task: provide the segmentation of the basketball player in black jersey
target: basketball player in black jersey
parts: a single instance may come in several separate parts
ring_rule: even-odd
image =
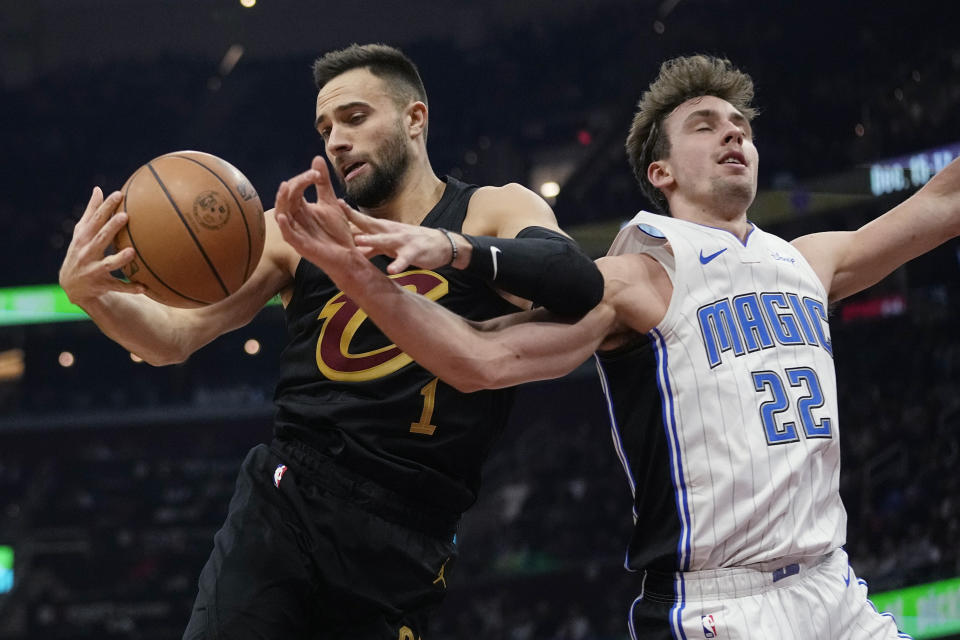
[[[459,516],[476,500],[482,462],[504,423],[512,395],[502,390],[465,394],[447,385],[391,344],[349,297],[283,240],[274,213],[268,212],[265,254],[250,280],[226,300],[198,310],[165,307],[143,295],[142,285],[118,281],[109,274],[134,258],[132,248],[104,257],[105,248],[126,221],[118,191],[105,198],[96,188],[77,227],[60,271],[60,285],[109,337],[155,366],[180,362],[219,335],[248,323],[272,296],[280,294],[286,307],[289,337],[276,394],[275,437],[270,445],[255,446],[244,461],[228,516],[200,578],[198,597],[184,638],[324,638],[402,640],[427,638],[427,613],[443,598],[456,557],[455,535]],[[353,46],[324,55],[313,65],[317,88],[316,123],[333,170],[353,204],[376,219],[414,225],[406,239],[422,246],[413,269],[402,258],[372,257],[372,264],[402,285],[471,320],[489,319],[532,301],[567,316],[585,313],[601,299],[603,284],[598,269],[558,227],[552,212],[542,199],[519,185],[480,188],[434,174],[426,152],[428,101],[415,65],[398,50],[382,45]],[[540,268],[517,269],[518,254],[533,256]]]
[[[599,349],[615,444],[634,493],[634,531],[626,560],[636,576],[637,595],[628,616],[632,638],[680,639],[711,638],[871,640],[904,638],[889,614],[881,615],[868,601],[866,583],[857,579],[842,548],[847,525],[839,493],[839,422],[826,306],[873,285],[903,264],[960,234],[960,158],[950,163],[907,200],[857,230],[809,234],[789,243],[750,224],[746,212],[755,197],[759,157],[751,131],[753,81],[725,59],[693,56],[667,60],[641,100],[626,145],[641,186],[668,216],[642,212],[621,230],[608,256],[598,261],[607,284],[602,302],[580,319],[569,322],[538,309],[482,323],[468,322],[390,282],[366,260],[364,247],[377,246],[417,263],[421,245],[403,242],[403,228],[367,219],[336,199],[324,167],[318,164],[281,186],[275,205],[282,236],[350,293],[392,339],[448,383],[468,392],[564,375]],[[302,197],[307,187],[316,187],[316,203]]]

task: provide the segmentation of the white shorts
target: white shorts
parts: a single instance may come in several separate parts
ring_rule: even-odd
[[[867,599],[867,584],[855,576],[844,550],[838,549],[822,557],[780,566],[760,566],[668,574],[643,572],[642,593],[632,604],[629,619],[631,637],[636,640],[893,640],[911,637],[898,631],[897,625],[891,614],[880,614]]]

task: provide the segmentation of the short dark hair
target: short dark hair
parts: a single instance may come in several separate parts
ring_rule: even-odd
[[[667,60],[661,66],[657,77],[641,97],[625,145],[631,166],[643,192],[662,213],[670,213],[665,194],[651,184],[647,176],[647,169],[652,162],[669,156],[670,144],[662,123],[678,106],[693,98],[711,95],[727,101],[750,121],[757,115],[757,110],[751,106],[754,93],[753,81],[749,75],[735,68],[729,60],[705,55],[694,55]]]
[[[416,66],[407,56],[398,49],[384,44],[373,44],[359,45],[355,43],[345,48],[329,52],[314,61],[313,74],[316,87],[319,91],[332,79],[348,71],[358,68],[366,68],[374,75],[384,80],[398,105],[402,107],[414,101],[421,101],[427,105],[426,91]]]

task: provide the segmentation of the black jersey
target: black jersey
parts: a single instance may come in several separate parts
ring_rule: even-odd
[[[276,434],[281,439],[302,441],[333,457],[336,462],[371,479],[412,500],[459,513],[474,503],[479,486],[481,465],[495,438],[501,433],[512,401],[512,390],[483,391],[465,394],[443,383],[397,348],[350,298],[344,295],[318,267],[302,259],[295,274],[293,295],[286,309],[289,343],[282,355],[281,374],[276,390],[277,419]],[[516,310],[485,281],[449,267],[432,271],[413,268],[391,277],[464,317],[480,321]],[[440,200],[420,224],[460,231],[474,187],[446,176],[446,187]],[[384,272],[389,260],[379,255],[372,261]]]
[[[610,351],[596,353],[596,358],[610,413],[615,448],[625,468],[633,497],[634,530],[627,552],[626,562],[629,569],[642,568],[675,571],[677,541],[680,530],[669,462],[668,444],[663,426],[662,407],[657,389],[655,353],[649,340],[641,336],[635,342]]]

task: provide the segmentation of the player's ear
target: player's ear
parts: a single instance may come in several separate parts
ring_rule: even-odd
[[[658,160],[653,162],[648,166],[647,173],[647,178],[653,187],[658,189],[662,189],[672,184],[674,181],[671,168],[668,162],[664,160]]]
[[[419,137],[424,135],[426,130],[428,113],[427,106],[421,101],[413,101],[407,108],[405,114],[405,118],[409,135],[413,138]]]

